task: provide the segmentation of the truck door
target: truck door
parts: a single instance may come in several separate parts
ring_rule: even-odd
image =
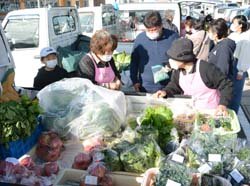
[[[57,48],[58,46],[65,47],[70,45],[77,40],[77,38],[81,31],[80,32],[80,27],[78,15],[77,10],[74,8],[54,8],[49,10],[48,15],[48,20],[50,44],[52,47]]]

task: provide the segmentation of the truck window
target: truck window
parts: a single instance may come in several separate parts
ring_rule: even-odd
[[[116,24],[115,19],[115,14],[112,12],[106,12],[104,11],[102,15],[102,22],[103,26],[112,26]]]
[[[94,13],[92,12],[86,12],[82,13],[79,13],[79,14],[81,29],[82,32],[91,33],[93,32],[94,28],[93,29],[94,25]]]
[[[117,33],[119,41],[126,42],[133,42],[137,35],[144,31],[145,29],[143,22],[144,18],[146,14],[149,10],[125,10],[120,10],[118,14],[117,29]],[[162,17],[163,22],[164,20],[164,16],[165,10],[159,10],[160,13]]]
[[[106,30],[112,34],[116,34],[116,18],[115,13],[113,9],[113,7],[103,7],[102,12],[102,28]]]
[[[38,47],[39,43],[39,18],[24,17],[20,16],[16,17],[16,15],[14,18],[10,17],[6,25],[4,30],[5,30],[7,38],[12,40],[14,48],[31,48]]]
[[[56,35],[60,35],[66,33],[71,32],[76,30],[76,24],[74,19],[73,16],[64,15],[62,16],[54,16],[52,20],[53,20],[53,26],[54,32]]]

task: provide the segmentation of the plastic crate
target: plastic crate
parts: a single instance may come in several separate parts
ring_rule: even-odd
[[[8,143],[8,147],[7,147],[4,145],[0,145],[0,159],[4,159],[7,157],[13,157],[18,158],[25,154],[36,144],[39,137],[43,129],[42,125],[40,124],[39,123],[31,135],[25,139],[11,142]]]

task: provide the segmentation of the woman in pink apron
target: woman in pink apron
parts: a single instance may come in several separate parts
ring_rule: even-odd
[[[95,33],[91,39],[90,44],[90,52],[83,57],[78,66],[77,73],[79,77],[90,79],[93,83],[114,90],[119,90],[121,86],[120,75],[117,69],[116,68],[112,55],[117,46],[117,38],[106,31],[102,30],[100,30]]]
[[[155,97],[171,97],[176,94],[180,94],[187,95],[192,97],[194,103],[194,107],[198,109],[218,109],[216,111],[226,115],[227,106],[229,105],[232,95],[232,82],[214,65],[201,60],[197,60],[193,52],[193,45],[192,41],[188,39],[183,38],[175,41],[171,47],[167,52],[167,54],[170,58],[169,62],[171,67],[174,71],[172,75],[170,83],[162,90],[159,91],[154,94]]]

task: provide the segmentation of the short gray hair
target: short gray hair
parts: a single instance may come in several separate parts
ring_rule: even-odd
[[[171,20],[173,20],[175,13],[175,12],[176,11],[172,10],[169,9],[165,11],[165,18]]]

